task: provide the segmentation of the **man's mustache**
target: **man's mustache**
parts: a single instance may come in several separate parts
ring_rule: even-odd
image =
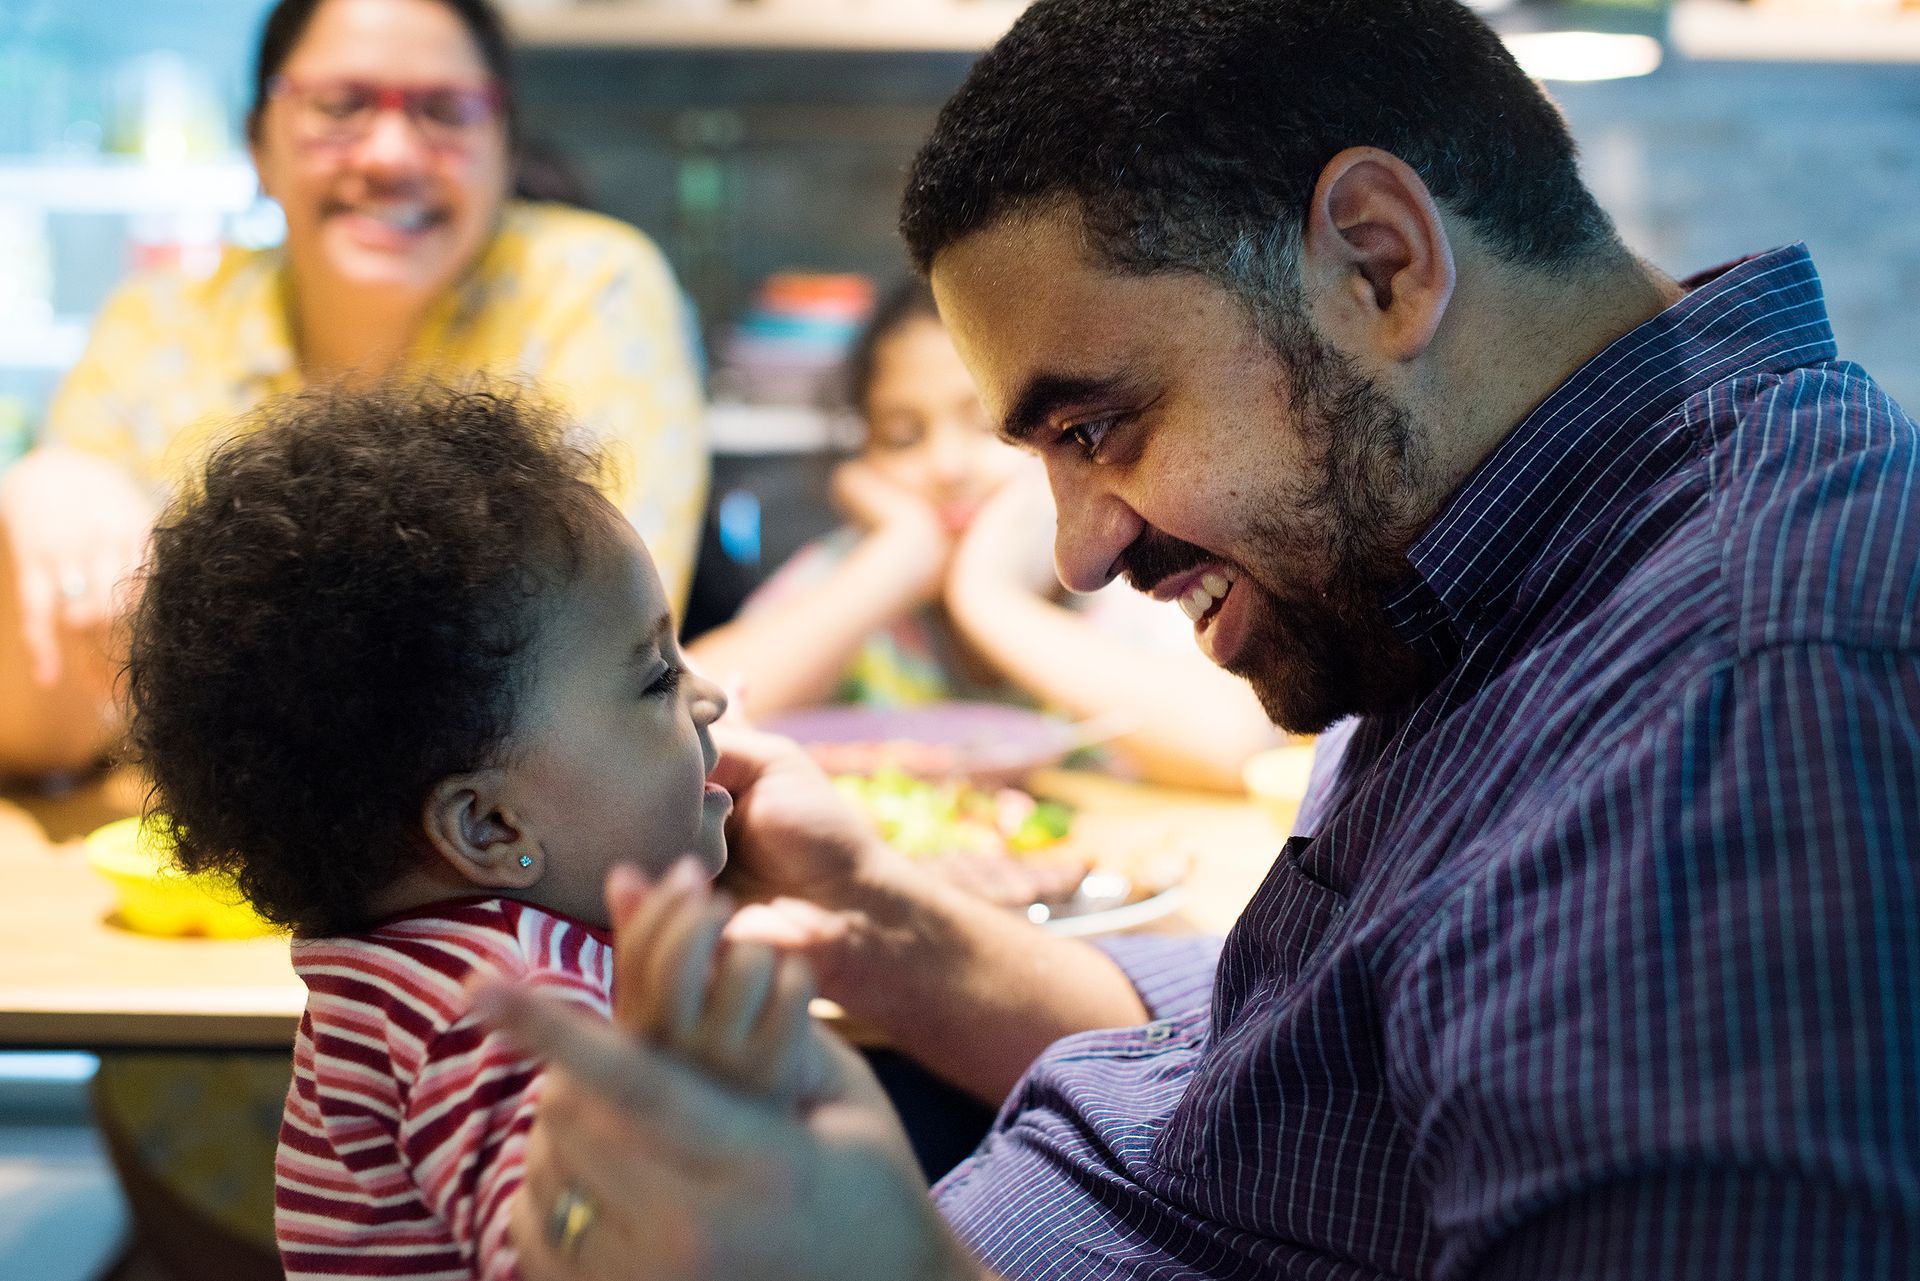
[[[1120,574],[1138,591],[1150,594],[1154,586],[1173,575],[1187,571],[1217,557],[1192,544],[1150,528],[1143,530],[1116,560]]]

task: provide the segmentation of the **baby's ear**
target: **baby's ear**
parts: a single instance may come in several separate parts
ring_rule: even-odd
[[[536,883],[544,872],[544,853],[528,830],[520,822],[508,802],[505,773],[497,769],[484,769],[443,778],[431,791],[423,807],[422,824],[430,846],[463,880],[488,888],[525,889]]]

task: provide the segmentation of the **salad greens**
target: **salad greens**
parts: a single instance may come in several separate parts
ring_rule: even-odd
[[[893,766],[882,766],[871,774],[834,776],[834,786],[870,816],[887,842],[910,857],[929,858],[960,854],[1012,857],[1050,847],[1065,838],[1072,825],[1073,809],[1059,802],[1038,800],[1020,789],[1006,788],[989,791],[960,780],[926,781]]]

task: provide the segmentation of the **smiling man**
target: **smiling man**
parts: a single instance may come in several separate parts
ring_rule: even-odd
[[[910,880],[871,841],[836,825],[793,767],[765,744],[734,744],[738,860],[768,887],[816,905],[783,917],[835,999],[983,1098],[1011,1091],[986,1142],[932,1191],[944,1231],[841,1115],[782,1129],[634,1045],[572,1049],[538,1010],[515,1015],[566,1063],[528,1168],[534,1206],[586,1188],[609,1226],[579,1257],[586,1275],[971,1276],[1071,1278],[1889,1278],[1911,1275],[1920,1242],[1920,888],[1920,428],[1836,350],[1811,260],[1795,245],[1678,283],[1632,257],[1585,189],[1560,117],[1481,23],[1453,0],[1038,0],[949,103],[909,180],[903,228],[1001,433],[1044,458],[1059,511],[1055,561],[1068,586],[1088,591],[1117,576],[1185,608],[1205,652],[1252,683],[1279,724],[1333,733],[1297,830],[1224,944],[1137,937],[1093,951],[1028,933]],[[633,1240],[670,1245],[658,1273],[632,1261]],[[720,1188],[761,1208],[743,1220],[716,1214]],[[620,1092],[627,1116],[592,1102],[581,1084]]]

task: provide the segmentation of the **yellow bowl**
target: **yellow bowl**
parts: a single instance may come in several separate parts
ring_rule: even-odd
[[[1242,774],[1248,794],[1268,812],[1276,827],[1285,832],[1290,832],[1299,806],[1306,793],[1315,747],[1309,739],[1258,752],[1244,763]]]
[[[165,936],[198,936],[229,939],[253,937],[273,932],[277,928],[257,915],[228,878],[211,874],[189,875],[170,864],[171,849],[164,835],[138,818],[127,818],[106,824],[85,837],[84,846],[89,864],[118,890],[120,920],[127,928],[140,933]]]

